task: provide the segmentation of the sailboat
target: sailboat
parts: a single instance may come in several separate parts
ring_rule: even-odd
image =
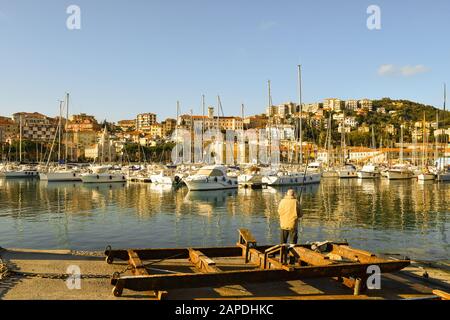
[[[320,183],[322,175],[320,172],[315,171],[308,172],[309,166],[307,165],[304,172],[294,171],[291,170],[279,171],[277,173],[265,176],[262,178],[262,182],[268,185],[273,186],[299,185]],[[299,97],[299,131],[298,144],[300,148],[299,155],[299,164],[302,165],[303,163],[302,136],[302,96],[301,65],[298,65],[298,75]],[[299,165],[296,170],[297,170],[301,167]],[[308,160],[309,158],[309,150],[308,152]]]
[[[92,165],[90,168],[90,172],[81,174],[80,176],[83,183],[113,183],[122,182],[122,183],[127,181],[126,175],[121,172],[112,171],[113,166],[103,164],[104,156],[104,148],[106,142],[110,143],[110,141],[106,139],[108,135],[107,128],[105,125],[104,131],[100,140],[101,148],[101,161],[100,165]],[[110,144],[108,147],[111,148]]]
[[[22,161],[22,133],[23,129],[22,118],[22,114],[20,114],[19,117],[19,126],[20,124],[19,133],[19,166],[17,167],[9,165],[7,165],[4,169],[3,176],[6,178],[32,178],[37,177],[38,173],[36,169],[30,166],[26,165],[21,165]]]
[[[332,128],[332,113],[330,110],[327,128],[327,136],[326,140],[327,152],[327,165],[325,169],[323,170],[322,174],[322,178],[337,178],[338,174],[336,170],[331,166],[332,144],[332,136],[331,132]]]
[[[443,159],[439,157],[439,161],[437,161],[437,172],[436,179],[439,181],[450,181],[450,166],[448,162],[444,164],[442,160],[444,160],[449,159],[444,157]],[[443,107],[444,111],[444,116],[445,118],[446,104],[446,84],[444,84],[444,103]],[[444,135],[446,141],[444,141],[444,153],[443,153],[445,156],[445,146],[448,144],[447,135]]]
[[[424,113],[424,117],[422,127],[422,166],[420,172],[416,178],[420,181],[430,181],[435,179],[436,178],[436,174],[430,170],[430,169],[427,165],[427,144],[425,122],[425,111]]]
[[[53,148],[53,143],[51,149],[45,170],[39,172],[39,177],[41,181],[53,182],[74,181],[81,181],[80,172],[75,168],[68,168],[66,164],[64,167],[59,166],[59,165],[55,168],[50,168],[49,163],[51,155]],[[65,159],[64,163],[66,163],[68,157],[67,148],[68,144],[67,125],[69,110],[69,93],[66,93],[65,108],[66,106],[66,119],[65,142]],[[58,134],[58,155],[59,161],[61,158],[61,140],[62,118],[62,102],[60,102],[60,114],[57,133],[56,131],[55,136],[56,139],[56,134]]]
[[[387,178],[390,180],[401,180],[410,179],[414,177],[414,173],[413,172],[408,165],[403,163],[403,125],[401,125],[401,131],[400,152],[400,163],[393,166],[391,169],[387,170]]]
[[[338,177],[341,179],[357,178],[357,171],[356,167],[352,164],[348,163],[346,163],[346,156],[345,129],[345,109],[344,112],[343,110],[344,117],[342,121],[341,128],[341,138],[342,160],[342,167],[340,167],[337,171]]]

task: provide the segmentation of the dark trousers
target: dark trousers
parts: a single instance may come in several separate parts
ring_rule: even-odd
[[[296,227],[295,229],[291,230],[285,230],[281,229],[281,243],[284,244],[288,243],[288,239],[290,239],[290,244],[297,244],[298,239],[298,235]]]

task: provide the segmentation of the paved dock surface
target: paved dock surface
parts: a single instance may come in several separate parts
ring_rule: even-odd
[[[122,297],[114,297],[111,291],[112,287],[109,279],[113,273],[125,271],[122,275],[131,275],[130,270],[125,270],[128,264],[124,261],[115,261],[112,265],[105,263],[103,252],[76,252],[68,250],[47,250],[1,249],[0,256],[3,262],[12,273],[4,275],[3,280],[0,272],[0,299],[18,300],[25,299],[37,300],[41,299],[70,300],[93,300],[155,299],[154,292],[137,292],[124,290]],[[398,299],[427,297],[432,296],[432,290],[438,289],[450,292],[450,265],[446,263],[437,263],[413,262],[410,266],[397,273],[382,275],[381,290],[368,290],[358,296],[354,296],[352,290],[332,279],[312,279],[281,282],[270,282],[259,284],[248,284],[228,286],[217,288],[201,288],[177,290],[171,290],[168,295],[168,299],[301,299]],[[148,271],[156,273],[160,269],[176,272],[196,272],[194,267],[186,260],[165,260],[152,265],[153,270]],[[216,258],[216,264],[222,270],[228,270],[247,269],[252,267],[241,264],[243,259],[235,258]],[[65,275],[70,266],[76,266],[80,268],[82,276],[80,289],[69,289]]]

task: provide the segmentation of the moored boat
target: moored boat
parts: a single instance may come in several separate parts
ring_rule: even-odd
[[[220,165],[209,165],[201,168],[194,174],[188,176],[183,179],[187,186],[190,191],[212,190],[229,189],[238,188],[238,182],[236,177],[229,176],[227,173],[227,167]]]
[[[108,166],[100,166],[91,168],[91,172],[82,174],[81,173],[80,177],[83,183],[107,183],[126,182],[127,180],[125,174],[109,171],[110,167]]]
[[[351,164],[346,164],[346,165],[338,169],[337,172],[338,176],[340,179],[357,178],[357,171],[355,166]]]
[[[367,164],[363,166],[361,170],[357,171],[357,174],[358,178],[363,179],[370,179],[379,178],[381,175],[380,170],[378,166],[374,164]]]
[[[407,165],[403,164],[396,164],[398,165],[394,165],[391,169],[387,170],[387,178],[390,180],[401,180],[410,179],[414,177],[414,173],[413,172]]]

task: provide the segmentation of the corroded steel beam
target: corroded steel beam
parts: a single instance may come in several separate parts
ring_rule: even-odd
[[[357,277],[366,275],[367,268],[374,264],[368,263],[353,263],[351,264],[336,264],[324,266],[315,266],[297,267],[290,271],[279,269],[232,271],[213,273],[197,273],[191,274],[187,273],[166,275],[136,276],[115,278],[111,279],[111,284],[121,287],[137,291],[179,289],[205,287],[218,287],[227,285],[296,280],[312,278],[347,277]],[[409,260],[399,260],[393,261],[375,263],[379,266],[382,273],[386,273],[398,271],[411,264]]]

